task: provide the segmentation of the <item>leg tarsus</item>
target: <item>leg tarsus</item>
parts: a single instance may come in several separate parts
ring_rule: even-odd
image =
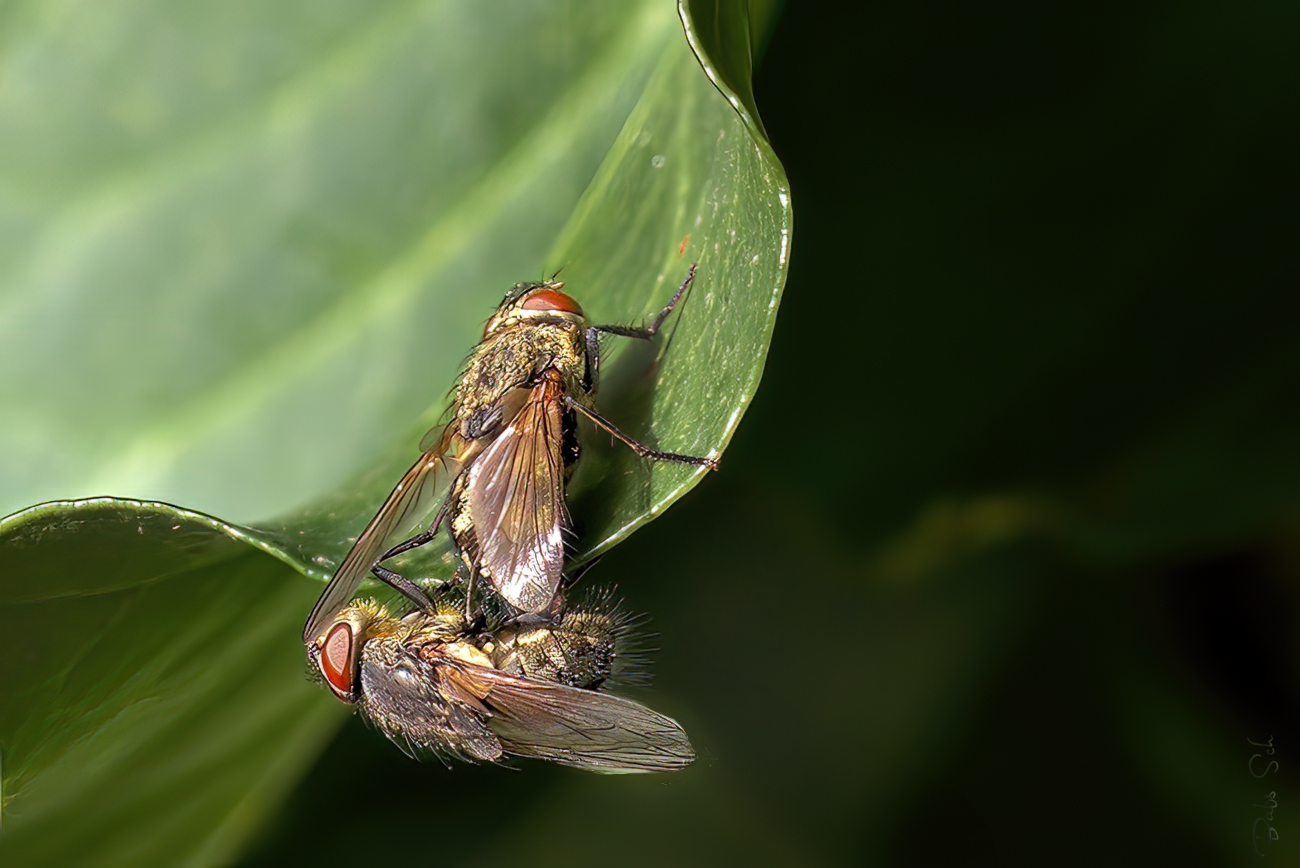
[[[605,333],[641,340],[648,340],[656,334],[693,283],[697,265],[693,263],[689,268],[687,276],[668,303],[660,312],[650,326],[637,327],[633,326],[605,325],[591,326],[592,330]]]
[[[598,426],[626,445],[640,457],[706,467],[712,470],[717,470],[717,458],[694,456],[651,449],[641,444],[619,430],[596,410],[586,406],[571,396],[565,395],[564,400],[567,405],[587,416]]]

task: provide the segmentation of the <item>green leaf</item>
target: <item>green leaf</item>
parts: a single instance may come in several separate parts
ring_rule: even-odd
[[[0,859],[6,864],[66,864],[129,865],[224,861],[317,753],[344,713],[304,679],[302,648],[294,639],[313,590],[288,567],[217,531],[211,519],[156,505],[106,501],[37,507],[0,522],[0,610],[4,617],[7,669],[0,719]]]
[[[0,445],[11,459],[0,468],[1,509],[56,497],[130,496],[49,503],[0,520],[0,608],[7,620],[6,658],[21,663],[0,707],[0,858],[66,865],[94,843],[123,864],[222,862],[233,853],[345,712],[304,678],[298,628],[320,586],[295,574],[325,578],[416,453],[421,434],[440,416],[462,360],[505,288],[563,266],[568,287],[596,322],[636,323],[658,310],[696,262],[697,284],[661,339],[646,348],[609,345],[600,407],[630,434],[666,449],[703,454],[724,449],[758,385],[789,257],[790,205],[786,181],[747,101],[715,89],[749,79],[743,64],[724,75],[693,54],[669,3],[419,4],[381,8],[348,0],[272,4],[104,2],[6,6],[0,93],[0,276]],[[703,470],[645,463],[591,435],[572,501],[585,556],[608,548],[699,482]],[[718,13],[714,32],[749,32],[738,8]],[[434,575],[450,572],[435,548],[412,564]]]

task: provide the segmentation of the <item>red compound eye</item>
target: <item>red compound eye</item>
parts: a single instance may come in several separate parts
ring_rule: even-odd
[[[573,314],[581,316],[583,312],[578,303],[568,295],[553,289],[541,288],[533,292],[522,304],[522,309],[533,311],[552,311]]]
[[[330,685],[341,698],[350,700],[352,695],[352,668],[350,662],[353,639],[351,627],[346,623],[340,623],[333,627],[327,635],[320,650],[320,664],[322,672]]]

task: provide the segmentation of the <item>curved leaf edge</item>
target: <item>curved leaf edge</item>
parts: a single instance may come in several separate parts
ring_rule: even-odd
[[[678,0],[677,9],[680,23],[689,48],[710,83],[727,102],[740,119],[756,150],[776,180],[776,194],[779,199],[781,247],[778,256],[778,278],[772,287],[769,305],[772,314],[767,318],[763,344],[769,346],[775,324],[775,312],[779,307],[788,274],[792,239],[793,212],[789,181],[783,167],[770,142],[752,104],[731,87],[706,48],[689,8],[690,0]],[[581,565],[601,556],[625,540],[633,533],[656,518],[696,487],[711,472],[703,468],[692,468],[675,487],[669,490],[650,507],[625,524],[609,533],[600,542],[575,552],[570,559],[573,566]],[[737,405],[713,451],[724,467],[723,456],[760,385],[765,366],[755,366],[738,390],[744,396]],[[295,565],[306,576],[327,580],[331,574],[300,564],[284,551],[263,539],[256,543],[275,556]],[[243,532],[257,539],[255,530],[244,528]],[[746,73],[752,77],[752,62]]]
[[[43,519],[76,515],[80,517],[100,512],[107,513],[127,509],[138,514],[157,515],[185,521],[204,527],[235,542],[245,544],[273,557],[308,577],[323,580],[332,575],[332,570],[314,568],[263,536],[256,529],[230,523],[210,515],[162,501],[153,501],[106,496],[88,498],[47,501],[23,509],[0,518],[0,543],[29,526]]]
[[[689,7],[690,0],[678,0],[678,12],[687,42],[694,56],[712,85],[726,100],[741,120],[758,152],[778,180],[777,193],[781,206],[781,249],[778,257],[779,277],[773,288],[770,305],[773,312],[779,307],[788,275],[792,236],[792,202],[788,178],[756,114],[748,107],[752,105],[727,84],[725,78],[708,53]],[[615,530],[602,542],[579,554],[573,561],[581,565],[605,553],[624,540],[632,533],[658,516],[695,487],[710,472],[701,468],[691,473],[657,503],[634,520]],[[728,422],[716,450],[720,460],[758,390],[766,363],[754,368],[740,390],[744,395]],[[769,346],[775,324],[775,314],[767,318],[764,345]],[[748,72],[752,77],[752,65]]]
[[[765,159],[781,179],[782,211],[786,219],[783,228],[789,234],[792,211],[789,196],[789,184],[783,167],[769,141],[751,94],[741,93],[729,83],[720,63],[713,59],[694,14],[691,10],[691,0],[678,0],[678,14],[689,46],[709,80],[728,102],[744,123]],[[789,244],[787,240],[781,261],[783,277],[788,266]],[[746,75],[752,79],[753,67],[751,54]]]
[[[30,523],[53,516],[126,509],[188,521],[208,529],[235,542],[246,544],[281,561],[306,577],[325,582],[332,573],[332,568],[315,565],[273,541],[274,537],[253,527],[230,523],[211,515],[166,502],[107,496],[47,501],[17,511],[0,519],[0,540]],[[688,46],[709,81],[737,114],[756,148],[776,179],[781,218],[781,249],[778,255],[779,269],[770,304],[773,312],[779,305],[788,273],[792,234],[792,205],[788,179],[760,121],[742,97],[729,85],[705,46],[689,8],[689,0],[678,0],[678,14]],[[697,485],[710,472],[701,468],[692,473],[650,509],[612,533],[601,543],[578,556],[576,562],[580,563],[604,553],[660,514]],[[740,390],[745,396],[737,406],[716,449],[718,456],[723,455],[760,384],[764,365],[755,367]],[[768,343],[775,325],[775,315],[767,320],[766,338]]]

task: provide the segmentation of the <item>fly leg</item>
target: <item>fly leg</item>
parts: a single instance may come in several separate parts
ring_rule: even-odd
[[[571,396],[564,394],[563,399],[566,405],[588,417],[598,426],[629,447],[640,457],[706,467],[712,470],[717,470],[717,458],[686,455],[652,449],[641,444],[619,430],[594,409],[586,406]]]
[[[592,326],[589,331],[601,332],[641,340],[648,340],[655,335],[693,283],[697,265],[692,263],[687,276],[668,303],[660,312],[650,326],[637,327],[633,326],[603,325]]]
[[[465,607],[465,614],[466,624],[472,620],[472,600],[474,588],[474,580],[477,570],[470,569],[468,577],[466,580]],[[459,570],[456,575],[459,576]]]
[[[401,543],[397,544],[381,555],[377,563],[381,563],[408,551],[421,546],[431,541],[436,537],[440,521],[434,523],[429,529],[418,534]]]
[[[370,569],[374,575],[407,597],[423,610],[427,612],[432,612],[434,608],[431,600],[423,590],[402,575],[376,564]]]
[[[445,502],[428,529],[394,546],[381,555],[370,570],[373,575],[404,595],[425,611],[433,611],[433,605],[427,593],[402,575],[381,565],[385,561],[432,541],[436,536],[448,510]]]
[[[473,602],[473,595],[475,588],[475,578],[479,570],[465,555],[464,551],[458,544],[456,535],[449,531],[449,539],[452,556],[457,565],[451,580],[453,584],[465,582],[465,621],[468,625],[476,620],[482,620],[482,612],[474,613]]]
[[[561,590],[566,591],[584,577],[587,572],[598,563],[605,556],[602,554],[594,557],[580,565],[570,570],[569,573],[561,578]]]

